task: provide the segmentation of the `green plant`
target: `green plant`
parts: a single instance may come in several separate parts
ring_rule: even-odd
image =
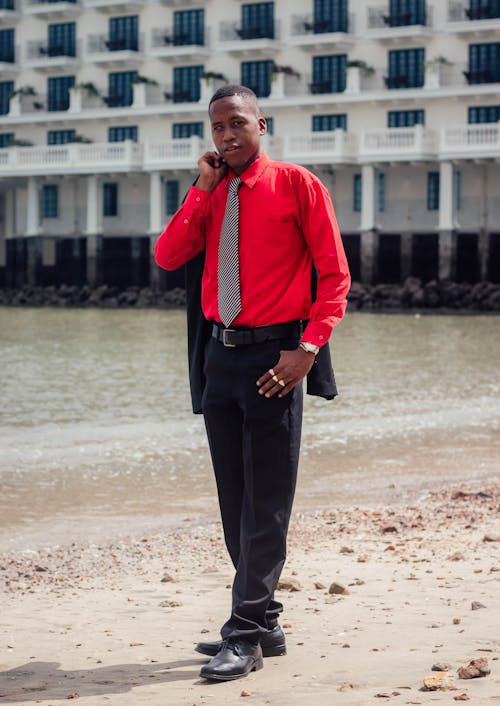
[[[17,88],[12,92],[11,97],[18,95],[23,96],[33,96],[37,95],[37,93],[33,86],[25,86]]]
[[[86,143],[84,144],[92,143],[92,140],[78,133],[75,133],[75,134],[70,141],[70,142],[75,143]]]
[[[158,86],[159,85],[157,81],[153,79],[138,74],[133,77],[132,83],[137,84],[142,83],[142,84]]]
[[[100,97],[100,93],[94,83],[90,82],[84,82],[83,83],[79,83],[74,86],[75,90],[81,90],[86,92],[88,96]]]
[[[228,83],[228,80],[225,75],[219,72],[209,71],[202,73],[202,78],[206,81],[207,85],[211,80],[220,80],[225,82]]]
[[[292,67],[290,66],[279,65],[273,62],[271,73],[272,77],[275,77],[278,73],[282,73],[289,76],[292,76],[299,79],[301,78],[301,74]]]
[[[8,147],[16,146],[25,147],[33,146],[34,143],[28,140],[20,138],[15,138],[11,140],[10,140],[7,146]]]
[[[426,62],[425,67],[431,69],[437,69],[441,66],[449,66],[453,64],[445,56],[440,55],[433,58]]]
[[[363,76],[371,76],[375,73],[375,69],[364,61],[362,60],[357,60],[353,59],[346,62],[346,68],[358,68]]]

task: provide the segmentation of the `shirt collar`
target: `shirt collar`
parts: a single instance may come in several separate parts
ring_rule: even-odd
[[[261,152],[258,157],[254,160],[240,176],[241,181],[249,188],[253,188],[271,160],[265,152]],[[228,182],[234,175],[232,170],[228,176]]]

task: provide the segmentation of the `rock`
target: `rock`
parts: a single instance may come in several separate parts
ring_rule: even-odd
[[[364,563],[368,562],[368,555],[364,554],[357,557],[357,562],[360,563]]]
[[[483,537],[483,541],[486,542],[500,542],[500,535],[495,535],[487,534]]]
[[[165,574],[161,580],[162,583],[175,582],[177,582],[176,579],[169,574]]]
[[[487,658],[483,657],[471,660],[467,666],[461,667],[457,670],[459,679],[468,679],[484,677],[490,674],[491,670],[488,666],[488,662]]]
[[[353,554],[354,552],[355,551],[351,548],[346,546],[344,546],[340,549],[340,553],[343,554]]]
[[[389,533],[396,533],[399,531],[398,530],[395,526],[389,525],[391,526],[386,526],[381,529],[382,533],[386,534]]]
[[[432,671],[442,672],[446,672],[449,671],[450,667],[448,664],[444,663],[435,663],[431,668]]]
[[[314,583],[314,585],[317,590],[321,590],[326,589],[326,586],[322,583],[318,581]]]
[[[462,693],[453,697],[455,701],[465,701],[470,700],[470,698],[466,693]]]
[[[347,588],[341,584],[337,582],[333,582],[330,586],[328,590],[330,594],[349,595],[349,592]]]
[[[302,586],[298,580],[294,578],[287,578],[283,577],[283,578],[279,580],[277,585],[277,589],[292,592],[297,592],[302,590]]]
[[[473,601],[471,604],[471,610],[476,610],[485,608],[487,607],[483,604],[477,601]]]
[[[179,607],[183,604],[177,601],[170,601],[166,600],[159,603],[159,607],[167,607],[171,608],[175,607]]]
[[[464,555],[460,552],[458,551],[448,556],[448,560],[453,561],[460,561],[465,559]]]
[[[250,692],[246,690],[242,690],[240,694],[240,697],[248,697],[252,695],[251,692]]]
[[[441,690],[439,691],[456,690],[456,687],[448,671],[441,672],[438,672],[434,675],[424,678],[422,690],[425,691],[434,691]]]
[[[461,619],[459,618],[453,618],[452,624],[457,625],[461,623]]]
[[[337,689],[338,692],[347,692],[353,689],[354,688],[352,684],[350,683],[342,683]]]

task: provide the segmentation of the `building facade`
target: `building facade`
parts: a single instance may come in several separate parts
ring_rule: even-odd
[[[194,179],[197,159],[211,144],[207,107],[212,92],[226,82],[244,83],[256,92],[269,127],[264,146],[271,157],[304,165],[319,175],[331,192],[354,278],[364,282],[398,282],[411,275],[424,279],[500,282],[500,0],[278,0],[269,3],[233,0],[0,0],[0,287],[16,287],[26,284],[106,284],[166,287],[178,283],[175,275],[162,274],[151,260],[155,240]]]

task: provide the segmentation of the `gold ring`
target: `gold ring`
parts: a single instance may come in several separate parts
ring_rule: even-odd
[[[271,376],[275,376],[275,372],[273,368],[272,368],[268,370],[268,372]]]
[[[283,387],[287,386],[286,385],[286,384],[281,378],[279,381],[278,379],[278,384]]]
[[[278,378],[276,374],[275,373],[272,377],[272,380],[277,383],[279,382]]]

